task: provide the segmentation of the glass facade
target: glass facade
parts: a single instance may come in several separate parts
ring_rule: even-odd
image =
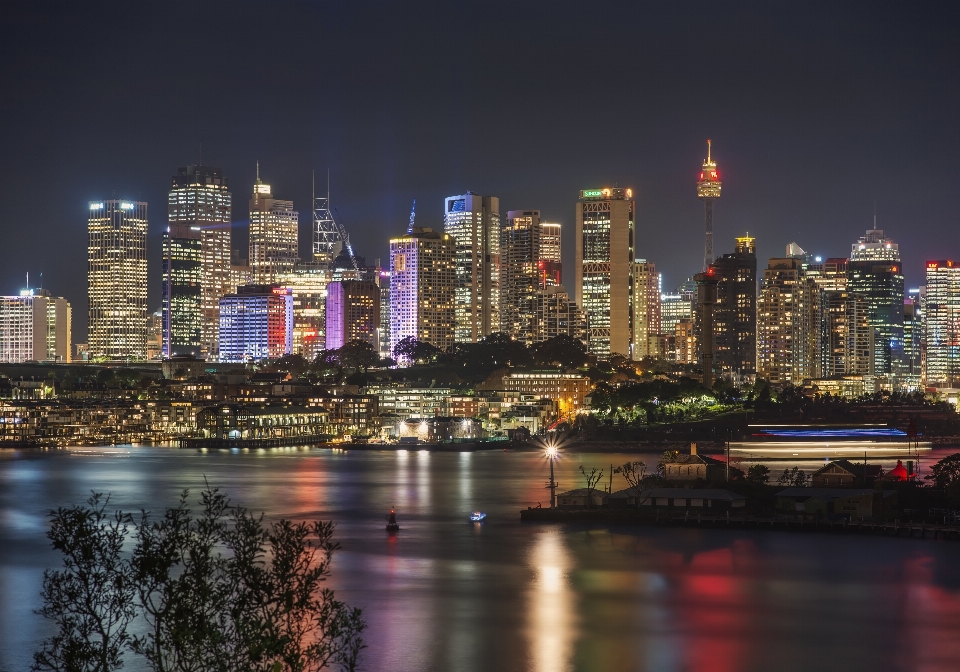
[[[491,196],[482,196],[470,192],[462,195],[445,198],[444,221],[444,231],[452,237],[456,244],[455,263],[456,272],[455,305],[456,341],[461,342],[475,342],[500,329],[500,298],[501,264],[499,199]]]
[[[949,260],[926,262],[926,294],[924,319],[926,342],[925,369],[925,382],[927,386],[953,388],[960,387],[960,264]]]

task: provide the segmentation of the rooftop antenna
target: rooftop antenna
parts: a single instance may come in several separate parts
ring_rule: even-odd
[[[259,185],[260,182],[259,173],[259,162],[257,159],[256,164],[256,181]]]
[[[26,275],[26,289],[29,290],[30,288],[29,276],[29,272],[27,272]]]
[[[707,161],[710,162],[711,160],[711,147],[712,143],[710,139],[707,140],[708,146],[708,156]]]
[[[415,197],[413,200],[412,206],[407,233],[412,235],[414,226],[415,219],[416,199]]]

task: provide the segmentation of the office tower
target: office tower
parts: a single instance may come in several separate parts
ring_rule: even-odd
[[[693,364],[697,363],[698,350],[697,338],[695,332],[695,327],[693,318],[681,318],[675,326],[674,332],[674,352],[673,359],[679,363],[688,364]]]
[[[381,358],[389,358],[393,356],[390,350],[390,280],[391,276],[390,271],[381,269],[379,281],[380,293],[380,322],[379,343],[378,348]]]
[[[328,263],[313,261],[297,263],[292,272],[280,274],[278,281],[280,285],[291,289],[293,297],[294,324],[293,335],[293,352],[312,362],[325,347],[327,285],[332,281],[332,274]]]
[[[164,232],[162,244],[163,253],[162,264],[162,302],[163,338],[162,357],[185,356],[201,357],[203,316],[201,283],[203,254],[200,229],[187,224],[171,223]]]
[[[91,203],[88,224],[88,348],[91,359],[142,359],[146,358],[147,270],[146,247],[147,221],[147,202],[108,200]]]
[[[875,228],[870,230],[853,245],[848,268],[847,288],[850,293],[862,296],[868,301],[870,325],[874,330],[874,375],[880,385],[884,379],[889,385],[896,384],[903,362],[903,317],[904,283],[898,245],[884,236],[884,232]]]
[[[293,353],[293,295],[291,289],[277,285],[246,285],[239,288],[237,292],[223,296],[219,302],[219,326],[220,361],[235,363],[276,359]]]
[[[500,228],[499,201],[498,197],[482,196],[469,192],[463,195],[445,198],[444,219],[444,231],[452,237],[456,244],[456,295],[455,300],[456,322],[456,341],[461,342],[475,342],[500,329]]]
[[[533,342],[534,298],[538,289],[544,286],[547,273],[545,261],[542,257],[543,233],[539,211],[535,210],[508,211],[500,236],[501,282],[500,331],[528,344]]]
[[[674,294],[661,294],[661,331],[666,334],[675,334],[677,323],[686,318],[692,325],[695,312],[695,294],[692,295],[682,286]]]
[[[708,138],[708,157],[704,160],[697,184],[697,196],[704,202],[705,212],[705,246],[703,269],[705,271],[714,263],[713,246],[713,202],[721,196],[721,185],[716,164],[711,157],[711,142]]]
[[[632,311],[633,319],[633,341],[631,351],[632,359],[639,360],[648,356],[656,356],[656,338],[661,332],[661,307],[660,276],[654,263],[641,259],[634,262],[632,283],[633,291],[632,297],[633,303]]]
[[[456,335],[455,306],[457,275],[455,257],[457,248],[455,240],[449,234],[436,232],[429,228],[414,227],[408,234],[390,240],[390,349],[392,353],[400,341],[410,336],[444,350],[454,345]]]
[[[757,375],[775,384],[791,383],[798,386],[806,379],[819,378],[821,370],[820,351],[820,291],[811,277],[805,273],[803,261],[796,258],[771,258],[763,274],[757,306]]]
[[[922,354],[923,330],[923,323],[918,290],[914,289],[909,291],[904,302],[904,353],[902,375],[902,382],[909,392],[921,389],[923,372],[922,368],[923,360]]]
[[[147,316],[147,333],[146,358],[150,360],[162,359],[163,348],[164,324],[162,307],[161,309]]]
[[[71,305],[63,297],[53,297],[46,289],[26,289],[21,291],[19,296],[0,296],[0,362],[18,363],[31,361],[64,363],[72,361]]]
[[[249,206],[250,215],[249,238],[249,261],[254,284],[274,284],[278,282],[281,275],[292,271],[298,261],[298,229],[299,213],[293,210],[293,201],[277,200],[272,197],[270,185],[260,182],[259,170]]]
[[[925,312],[924,319],[925,326],[926,356],[925,383],[928,387],[945,388],[953,388],[960,387],[960,263],[949,260],[927,261],[926,270]]]
[[[717,304],[714,310],[714,361],[717,372],[752,372],[756,370],[756,336],[757,264],[755,252],[755,239],[747,235],[735,239],[735,252],[723,255],[714,261],[713,266],[718,282],[718,293]]]
[[[369,343],[375,350],[379,350],[380,298],[380,289],[376,283],[356,280],[343,280],[328,284],[327,291],[325,316],[326,324],[326,349],[337,349],[352,341],[359,340]]]
[[[217,352],[219,297],[236,290],[230,278],[232,199],[227,180],[220,169],[208,166],[189,165],[178,169],[168,196],[168,231],[173,243],[170,249],[164,247],[165,268],[173,269],[169,279],[164,278],[164,291],[172,298],[171,325],[165,324],[164,335],[173,345],[172,354],[192,354],[215,360]],[[195,240],[199,240],[199,313],[183,311],[189,304],[192,308],[195,283],[193,272]],[[195,330],[194,319],[199,319],[199,350],[193,346],[194,339],[179,340],[178,334],[192,334]],[[170,356],[170,349],[165,347],[165,356]]]
[[[708,389],[712,389],[715,375],[714,364],[714,344],[713,311],[717,302],[717,279],[711,266],[707,271],[694,276],[698,289],[698,322],[703,326],[700,341],[700,361],[702,368],[702,386]]]
[[[577,304],[585,314],[590,328],[589,349],[604,359],[614,353],[629,355],[632,333],[630,280],[634,258],[634,227],[635,207],[631,189],[602,188],[581,191],[576,210],[575,295]]]
[[[540,222],[540,248],[538,265],[540,288],[562,285],[562,265],[561,224]]]
[[[586,342],[587,338],[586,324],[582,314],[567,292],[560,286],[550,286],[535,292],[533,304],[533,314],[531,342],[536,343],[561,335],[565,335]]]
[[[873,332],[869,322],[869,306],[864,298],[856,294],[852,295],[844,289],[822,290],[821,299],[822,342],[821,351],[821,376],[827,378],[848,375],[858,375],[863,377],[866,388],[873,389]]]

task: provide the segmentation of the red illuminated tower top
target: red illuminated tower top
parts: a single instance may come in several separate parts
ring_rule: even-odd
[[[708,155],[702,167],[697,184],[697,196],[704,201],[705,209],[705,247],[703,268],[704,272],[710,267],[714,260],[713,249],[713,201],[721,196],[721,184],[716,164],[711,158],[711,142],[708,138]]]

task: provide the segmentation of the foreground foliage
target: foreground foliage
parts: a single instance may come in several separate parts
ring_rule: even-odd
[[[64,555],[64,569],[45,574],[41,614],[55,621],[59,629],[36,654],[33,669],[63,672],[105,672],[121,668],[124,649],[139,655],[156,672],[246,671],[271,672],[311,672],[334,666],[342,670],[355,670],[363,646],[361,634],[365,626],[360,610],[342,604],[325,584],[336,545],[331,522],[296,523],[284,520],[269,525],[216,490],[208,488],[201,494],[201,510],[196,514],[189,508],[187,492],[158,519],[143,511],[137,520],[121,512],[107,516],[99,494],[92,495],[87,505],[54,511],[49,536]],[[127,626],[137,616],[145,622],[144,634],[132,638]],[[131,554],[123,553],[123,543],[129,536],[136,543]]]

